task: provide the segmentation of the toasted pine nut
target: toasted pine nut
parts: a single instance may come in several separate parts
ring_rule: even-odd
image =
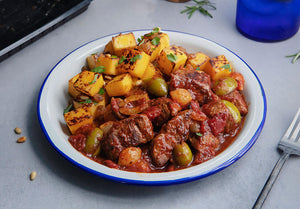
[[[37,174],[36,171],[32,171],[34,172],[31,172],[30,176],[30,180],[33,181],[36,177]]]
[[[135,84],[137,86],[141,85],[143,82],[142,80],[137,80]]]
[[[108,80],[112,80],[113,78],[111,76],[105,75],[104,78]]]
[[[17,141],[19,143],[24,143],[25,142],[27,138],[24,136],[20,137]]]
[[[81,100],[85,100],[89,99],[89,97],[84,95],[81,95],[80,98]]]
[[[17,126],[14,130],[16,134],[21,134],[22,133],[22,129],[18,127]]]

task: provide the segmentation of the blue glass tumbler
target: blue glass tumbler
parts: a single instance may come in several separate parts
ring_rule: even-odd
[[[296,34],[299,29],[300,23],[300,0],[237,0],[236,21],[236,26],[239,31],[245,36],[249,38],[257,41],[268,42],[274,42],[284,40],[289,38]]]

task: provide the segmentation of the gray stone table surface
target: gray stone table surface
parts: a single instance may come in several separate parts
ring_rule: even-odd
[[[0,117],[0,208],[13,209],[20,208],[24,209],[83,208],[93,209],[98,208],[175,208],[236,209],[247,209],[251,208],[280,154],[276,148],[277,144],[300,104],[300,61],[292,64],[291,59],[284,56],[300,51],[300,33],[287,40],[275,43],[261,43],[246,38],[239,33],[235,26],[236,0],[213,0],[218,10],[212,11],[213,19],[196,12],[191,19],[179,12],[193,2],[173,3],[163,0],[93,0],[87,11],[61,26],[16,54],[0,63],[0,96],[1,100]],[[180,31],[205,37],[219,43],[235,52],[249,64],[262,82],[267,98],[268,109],[264,128],[256,143],[240,160],[222,171],[203,179],[179,185],[154,187],[148,186],[127,185],[103,179],[86,172],[74,166],[55,151],[48,142],[39,125],[37,114],[37,100],[42,83],[54,65],[64,56],[79,46],[87,42],[106,35],[125,31],[141,29],[150,29],[157,26],[169,30]],[[289,209],[300,208],[300,159],[292,156],[285,165],[263,208],[268,209]],[[22,144],[15,143],[18,137],[13,131],[18,125],[23,131],[22,135],[27,136],[27,141]],[[29,175],[34,169],[38,174],[34,181],[29,181]]]

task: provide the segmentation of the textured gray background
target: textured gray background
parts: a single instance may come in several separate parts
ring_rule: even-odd
[[[300,32],[288,40],[276,43],[261,43],[250,40],[241,35],[235,28],[235,16],[236,0],[214,0],[217,10],[212,12],[214,19],[209,18],[197,13],[188,20],[186,15],[180,14],[186,4],[177,4],[168,2],[164,0],[94,0],[87,11],[24,49],[0,64],[0,92],[1,104],[0,113],[1,117],[0,130],[1,135],[0,156],[0,208],[44,209],[61,208],[131,208],[201,208],[244,209],[251,208],[279,156],[275,146],[290,122],[300,103],[299,91],[300,87],[300,60],[293,65],[285,55],[291,54],[300,50]],[[137,29],[149,29],[157,26],[169,30],[175,30],[199,35],[215,41],[229,48],[243,58],[254,70],[260,79],[265,89],[268,105],[267,119],[263,130],[256,144],[238,161],[223,171],[204,179],[180,185],[159,187],[150,187],[126,185],[102,179],[75,167],[58,154],[50,145],[41,131],[37,117],[37,102],[39,91],[44,79],[55,64],[68,53],[86,42],[108,34]],[[299,197],[300,185],[300,160],[293,156],[287,162],[264,206],[265,209],[298,208],[300,203]],[[16,126],[21,127],[28,140],[23,144],[15,143],[18,137],[13,130]],[[29,181],[29,175],[32,170],[37,170],[37,178],[33,181]]]

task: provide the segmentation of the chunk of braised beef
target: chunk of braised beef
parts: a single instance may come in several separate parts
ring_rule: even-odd
[[[186,141],[189,135],[189,127],[191,123],[191,115],[193,111],[194,110],[186,110],[181,112],[176,116],[169,120],[162,128],[159,134],[152,140],[151,147],[151,153],[152,159],[154,163],[155,164],[160,167],[165,165],[169,160],[172,155],[172,152],[174,148],[177,144],[181,142]]]
[[[197,122],[199,121],[193,121],[190,127],[190,128],[191,132],[190,136],[189,137],[189,141],[192,146],[196,150],[200,152],[207,147],[211,147],[214,150],[218,149],[220,142],[219,137],[218,137],[213,134],[212,133],[212,129],[210,125],[209,124],[209,120],[204,120],[206,121]],[[193,126],[193,129],[191,129],[192,128]]]
[[[206,147],[200,151],[197,151],[194,156],[194,160],[192,164],[195,165],[200,164],[212,158],[216,155],[216,153],[214,149],[210,147]]]
[[[216,115],[221,113],[226,114],[230,114],[229,110],[224,103],[220,100],[219,101],[213,102],[208,103],[203,105],[202,107],[202,111],[210,118],[214,117]]]
[[[105,109],[104,113],[103,118],[105,122],[112,121],[118,121],[118,118],[117,117],[112,110],[111,105],[112,104],[110,104],[106,106]]]
[[[177,143],[175,138],[173,135],[166,133],[160,133],[152,140],[151,147],[151,153],[152,159],[155,165],[160,166],[160,167],[165,165],[171,157],[172,156],[172,152]]]
[[[225,128],[229,115],[225,113],[218,113],[212,118],[208,120],[208,123],[211,129],[212,133],[216,136],[217,136],[225,131]]]
[[[82,134],[86,136],[88,135],[94,130],[94,126],[91,124],[87,124],[85,125],[84,125],[78,128],[76,132],[76,134]]]
[[[248,113],[248,105],[243,94],[241,94],[238,90],[234,90],[234,91],[226,95],[224,95],[220,97],[221,99],[229,101],[233,103],[238,109],[241,115],[244,116]]]
[[[120,98],[116,98],[112,97],[111,99],[111,103],[110,104],[112,113],[117,117],[115,118],[121,119],[121,120],[126,118],[126,115],[125,115],[121,113],[120,112],[119,110],[121,105],[123,104],[121,103],[124,103],[122,99]]]
[[[69,141],[72,146],[77,150],[81,152],[82,151],[85,149],[86,140],[86,136],[82,134],[75,134],[77,135],[72,135],[69,137]]]
[[[210,126],[212,133],[216,136],[222,133],[229,133],[237,127],[237,125],[234,120],[234,119],[229,110],[224,103],[220,100],[217,101],[208,103],[202,106],[202,109],[205,114],[209,117],[208,124]]]
[[[105,160],[104,159],[103,164],[110,168],[114,168],[115,169],[119,168],[118,164],[117,164],[110,160]]]
[[[194,100],[198,101],[202,104],[207,102],[208,101],[213,101],[218,99],[218,98],[213,92],[211,89],[211,80],[209,75],[202,71],[198,71],[191,69],[188,69],[184,70],[178,70],[175,72],[171,74],[170,82],[169,86],[170,90],[173,90],[178,88],[182,88],[186,89],[190,92],[193,99]]]
[[[187,138],[189,134],[189,127],[191,123],[191,116],[193,112],[193,111],[189,109],[190,110],[185,110],[179,113],[165,124],[162,126],[161,131],[163,133],[167,133],[173,135],[175,138],[177,143],[184,142]]]
[[[152,122],[153,125],[155,129],[160,129],[163,124],[171,118],[171,117],[176,115],[181,109],[180,105],[179,105],[169,98],[164,97],[160,97],[156,99],[152,99],[150,102],[150,107],[147,108],[143,113],[147,115]]]
[[[207,120],[207,116],[203,113],[198,102],[194,101],[192,101],[190,105],[192,110],[193,110],[192,115],[192,119],[198,121],[203,121]]]
[[[211,133],[209,132],[202,134],[201,136],[195,135],[189,137],[190,144],[198,151],[201,152],[207,148],[208,147],[215,151],[218,150],[220,143],[220,142],[219,138],[218,138]]]
[[[159,117],[161,115],[162,109],[157,106],[152,106],[148,108],[142,113],[145,114],[146,114],[148,118],[152,121]]]
[[[102,145],[103,150],[105,154],[109,159],[113,160],[117,160],[121,151],[126,147],[135,146],[146,143],[152,139],[154,135],[152,124],[148,117],[144,114],[138,114],[122,120],[120,121],[115,121],[112,126],[104,137]]]

